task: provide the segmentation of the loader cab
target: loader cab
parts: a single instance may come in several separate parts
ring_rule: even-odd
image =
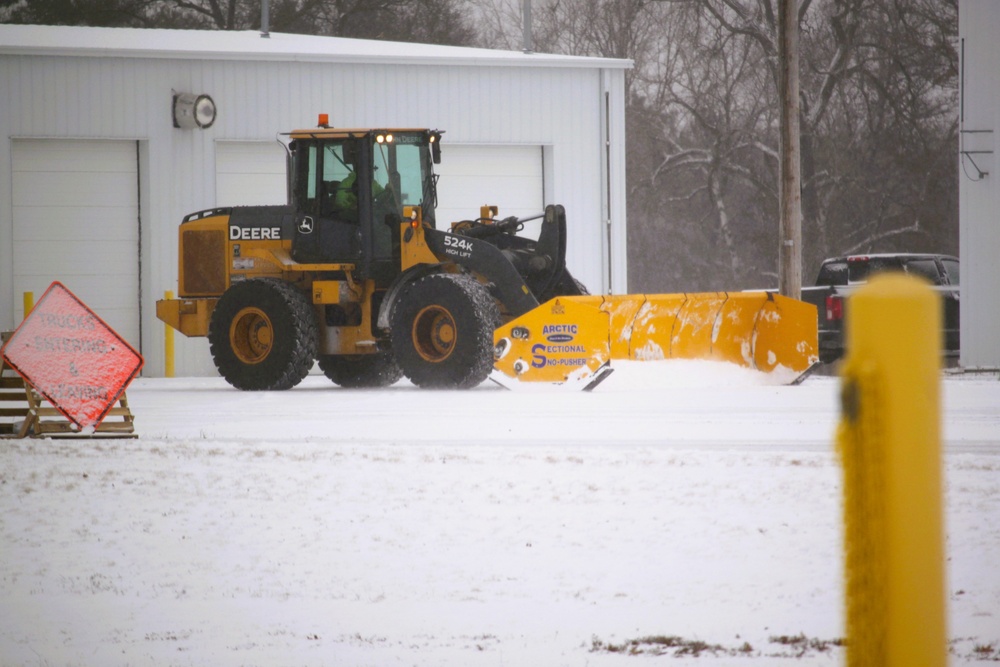
[[[293,132],[290,141],[292,201],[296,215],[296,229],[292,249],[293,259],[303,263],[353,263],[357,279],[373,278],[379,286],[388,285],[400,272],[399,232],[404,206],[421,206],[424,220],[433,225],[436,191],[433,163],[440,158],[436,145],[441,133],[424,130],[340,130],[320,128],[315,130]]]

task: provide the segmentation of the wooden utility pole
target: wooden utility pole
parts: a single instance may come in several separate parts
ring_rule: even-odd
[[[780,114],[779,173],[779,291],[783,296],[800,299],[802,280],[802,236],[800,152],[798,26],[798,0],[778,0],[778,51]]]

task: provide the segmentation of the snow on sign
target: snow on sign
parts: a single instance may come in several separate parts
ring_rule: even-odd
[[[97,427],[142,367],[144,358],[60,282],[54,281],[0,352],[18,373],[80,430],[86,431]]]

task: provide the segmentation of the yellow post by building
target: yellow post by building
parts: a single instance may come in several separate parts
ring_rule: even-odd
[[[941,306],[938,295],[922,280],[901,274],[877,276],[850,297],[846,333],[847,356],[842,371],[842,417],[837,435],[844,473],[845,556],[847,623],[847,665],[854,667],[943,667],[947,662],[940,436],[940,396]]]
[[[165,332],[165,360],[164,375],[168,378],[173,378],[175,374],[175,362],[174,357],[175,353],[174,330],[168,323],[164,328]],[[168,290],[164,294],[166,300],[173,300],[173,292]]]
[[[23,292],[23,314],[22,321],[27,318],[27,317],[34,306],[34,301],[33,292]]]

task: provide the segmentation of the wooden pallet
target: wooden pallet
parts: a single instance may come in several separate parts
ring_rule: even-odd
[[[127,398],[124,392],[108,412],[105,418],[92,432],[84,433],[78,430],[77,426],[68,420],[29,384],[25,381],[0,356],[0,438],[23,438],[28,436],[36,438],[134,438],[138,437],[134,430],[134,417],[129,408]],[[2,332],[2,339],[5,343],[13,332]]]
[[[29,413],[30,407],[27,400],[27,393],[23,379],[8,364],[0,355],[0,438],[22,438],[26,436],[30,424],[27,418]],[[0,332],[0,345],[6,342],[13,332]]]

